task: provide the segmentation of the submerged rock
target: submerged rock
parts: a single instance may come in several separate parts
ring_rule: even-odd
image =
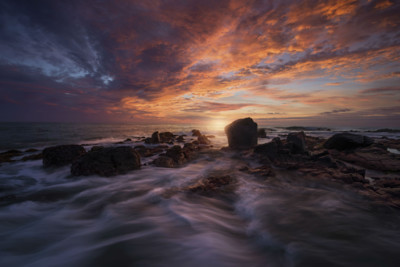
[[[187,187],[186,190],[191,192],[203,194],[218,193],[232,193],[235,188],[236,179],[228,175],[224,175],[226,176],[211,176],[203,179],[194,185]]]
[[[50,147],[44,149],[42,153],[43,155],[43,167],[58,167],[70,164],[86,153],[84,147],[80,145],[62,145],[58,146]]]
[[[248,149],[253,147],[257,145],[257,124],[250,118],[245,118],[243,119],[239,119],[233,122],[225,127],[225,133],[227,134],[229,147],[233,149]]]
[[[361,147],[365,147],[370,145],[374,143],[373,139],[366,136],[356,134],[348,133],[339,133],[334,135],[327,140],[324,145],[325,148],[330,149],[343,150],[347,150],[356,148]]]
[[[13,162],[14,160],[10,159],[13,157],[22,155],[22,152],[18,150],[11,150],[4,152],[0,153],[0,163],[3,162]]]
[[[141,165],[140,158],[139,154],[132,148],[127,146],[121,146],[119,147],[114,147],[104,148],[100,150],[96,151],[92,151],[86,154],[73,163],[71,167],[71,174],[75,176],[86,176],[90,175],[109,176],[113,176],[126,173],[132,170],[139,169]]]

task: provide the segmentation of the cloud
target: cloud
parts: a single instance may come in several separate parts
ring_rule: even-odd
[[[360,91],[361,94],[380,94],[391,93],[395,93],[400,92],[400,87],[384,87],[380,88],[373,88],[365,89]]]
[[[327,112],[323,112],[319,114],[323,115],[328,115],[342,113],[351,111],[351,109],[347,108],[343,109],[337,109]]]

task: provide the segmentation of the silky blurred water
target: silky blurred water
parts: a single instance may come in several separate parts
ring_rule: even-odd
[[[107,178],[94,176],[84,177],[71,177],[68,166],[57,169],[43,169],[41,160],[22,162],[3,163],[0,169],[0,266],[245,266],[400,266],[400,214],[398,210],[377,206],[350,190],[345,190],[341,185],[304,179],[295,172],[276,170],[277,176],[265,180],[238,170],[245,164],[255,168],[258,164],[248,157],[218,150],[210,153],[203,152],[197,159],[181,168],[167,169],[148,165],[124,175]],[[20,148],[39,147],[52,142],[60,143],[61,137],[70,138],[64,143],[86,143],[90,141],[110,146],[124,138],[149,135],[156,127],[149,127],[145,130],[133,129],[126,126],[110,129],[105,125],[103,130],[95,131],[75,137],[72,130],[51,130],[46,141],[26,142],[20,141]],[[232,193],[227,195],[203,195],[185,192],[184,188],[209,175],[229,175],[237,179],[237,185]],[[227,142],[222,132],[208,130],[207,134],[217,134],[212,140],[216,150]],[[189,133],[191,127],[176,129],[166,128],[156,130],[170,130],[177,134]],[[17,202],[8,201],[6,197],[16,196]],[[24,132],[36,132],[38,127]],[[116,131],[114,135],[103,134]],[[151,159],[144,159],[144,164]]]

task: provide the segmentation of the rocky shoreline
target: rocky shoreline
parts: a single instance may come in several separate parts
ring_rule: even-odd
[[[176,135],[170,132],[155,132],[149,137],[142,137],[140,145],[130,139],[119,142],[110,147],[92,146],[90,150],[83,145],[64,145],[45,148],[42,152],[32,149],[24,151],[14,150],[7,151],[0,154],[0,163],[43,159],[43,168],[52,169],[70,165],[71,177],[78,177],[94,175],[109,177],[133,172],[145,165],[157,168],[179,168],[192,163],[201,155],[213,155],[213,157],[232,157],[240,161],[239,170],[260,180],[276,183],[285,183],[278,175],[282,170],[290,172],[296,178],[315,182],[322,181],[344,186],[345,190],[351,190],[377,204],[400,208],[400,155],[390,152],[389,149],[400,149],[400,140],[384,138],[376,139],[354,133],[338,133],[326,139],[306,135],[303,131],[293,132],[284,137],[276,137],[267,143],[258,145],[257,138],[266,138],[266,133],[250,118],[236,120],[225,128],[229,145],[220,149],[212,146],[212,136],[203,135],[199,129],[193,129],[192,136]],[[174,191],[216,196],[234,191],[236,179],[226,174],[201,178],[197,183]],[[49,196],[36,194],[32,196],[22,196],[8,195],[1,197],[2,205],[28,200],[57,199],[57,196]],[[142,162],[144,158],[152,158],[146,164]],[[254,162],[258,165],[255,167],[249,162]]]

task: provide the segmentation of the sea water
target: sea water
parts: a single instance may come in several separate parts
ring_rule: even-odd
[[[203,154],[192,162],[180,168],[168,169],[147,165],[126,174],[107,178],[95,176],[81,177],[71,177],[69,166],[54,169],[43,169],[41,160],[4,163],[0,166],[0,220],[0,266],[244,266],[400,266],[400,212],[392,208],[377,206],[354,192],[346,189],[340,185],[306,180],[297,173],[277,169],[275,179],[262,179],[240,171],[244,163],[252,167],[258,166],[250,157],[240,158],[232,152],[219,151],[227,142],[223,130],[189,126],[156,125],[142,126],[123,124],[0,124],[1,150],[14,149],[42,148],[50,145],[80,143],[88,150],[93,145],[115,146],[117,142],[131,137],[131,145],[142,145],[141,136],[148,136],[155,130],[185,134],[188,141],[192,139],[190,132],[191,128],[198,128],[206,134],[216,136],[211,139],[217,152]],[[179,189],[193,184],[205,177],[222,174],[236,177],[238,185],[230,198],[190,194]],[[264,143],[276,136],[288,134],[288,130],[276,127],[275,131],[268,131],[268,139],[258,139]],[[310,129],[307,134],[324,137],[332,135],[336,130],[327,131]],[[5,200],[13,196],[21,200],[11,204]],[[149,163],[153,158],[143,158],[142,163]],[[371,135],[386,135],[383,133],[365,133]]]

